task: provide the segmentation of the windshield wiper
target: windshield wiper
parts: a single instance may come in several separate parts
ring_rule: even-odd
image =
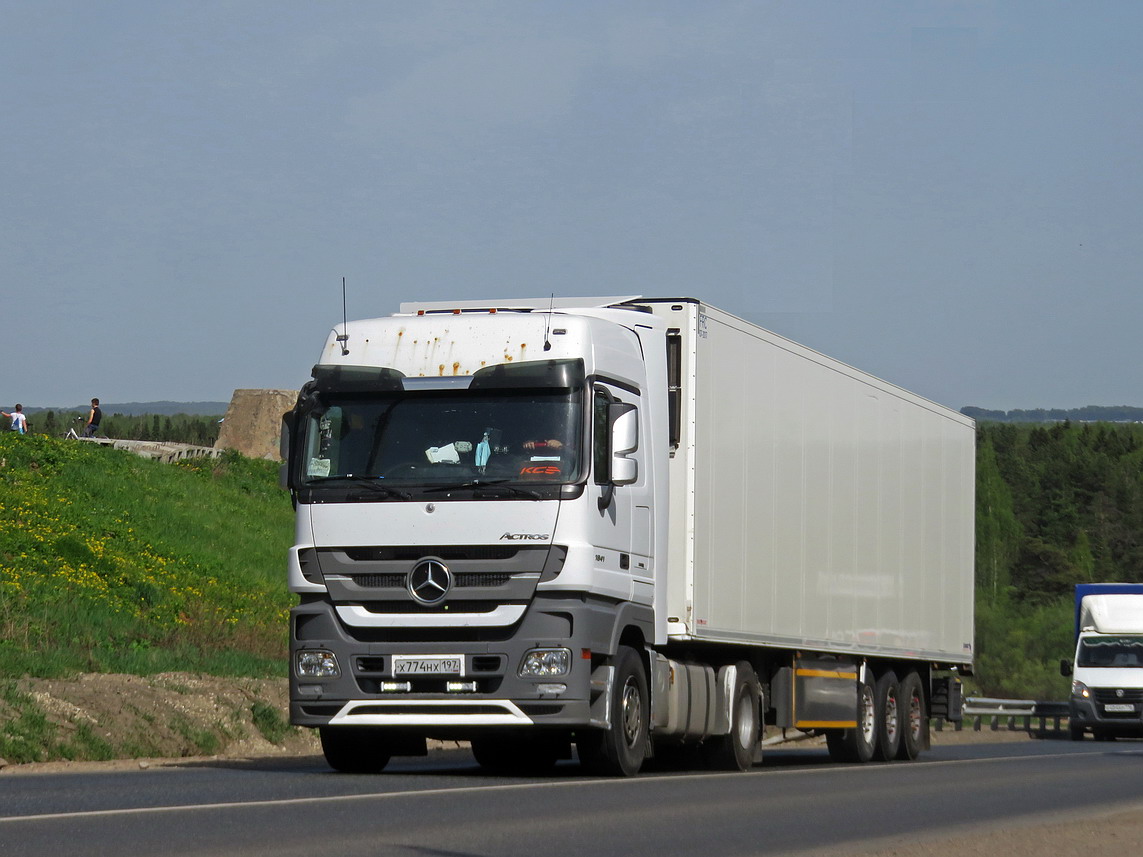
[[[481,490],[489,491],[494,497],[497,493],[505,493],[537,500],[544,499],[538,492],[513,485],[507,484],[510,480],[505,478],[485,479],[476,478],[472,480],[429,487],[424,489],[426,493],[466,489],[474,489],[474,493]]]
[[[406,492],[387,485],[377,477],[358,475],[346,475],[348,476],[330,477],[321,479],[319,484],[325,485],[332,482],[347,482],[369,489],[370,493],[380,497],[393,497],[404,500],[411,500],[411,495]],[[363,492],[355,494],[348,495],[346,499],[357,500],[369,498],[369,494]]]

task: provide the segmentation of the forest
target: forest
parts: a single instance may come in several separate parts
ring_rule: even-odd
[[[976,675],[974,691],[989,696],[1064,700],[1069,684],[1059,673],[1059,659],[1071,657],[1073,626],[1073,585],[1082,582],[1143,582],[1143,424],[1076,424],[1066,421],[1050,425],[982,422],[977,430]]]

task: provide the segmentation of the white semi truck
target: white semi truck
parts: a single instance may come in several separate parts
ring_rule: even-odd
[[[499,771],[540,771],[575,751],[588,770],[630,776],[655,755],[744,771],[759,759],[764,731],[824,734],[832,757],[853,761],[911,759],[927,745],[929,716],[960,717],[960,673],[971,672],[973,649],[974,423],[959,414],[691,298],[615,298],[404,304],[393,317],[351,322],[332,330],[283,432],[286,479],[297,508],[296,543],[289,553],[289,584],[300,599],[291,616],[291,721],[319,729],[325,758],[338,771],[380,771],[394,755],[425,754],[427,738],[468,740],[480,765]]]
[[[1143,584],[1099,583],[1095,584],[1077,584],[1075,588],[1075,628],[1076,646],[1074,659],[1061,662],[1061,673],[1072,678],[1069,706],[1069,727],[1071,740],[1081,740],[1087,731],[1097,740],[1143,736]]]

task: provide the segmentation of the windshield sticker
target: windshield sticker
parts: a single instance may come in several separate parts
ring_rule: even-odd
[[[535,465],[533,466],[525,466],[520,471],[520,476],[556,476],[562,472],[558,466],[548,465]]]
[[[331,468],[331,463],[329,459],[317,458],[311,458],[307,470],[307,475],[311,477],[316,477],[323,478],[329,476]]]

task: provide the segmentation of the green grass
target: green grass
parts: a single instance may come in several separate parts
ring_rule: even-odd
[[[281,714],[278,709],[262,700],[257,700],[252,704],[251,709],[252,722],[261,735],[271,744],[280,744],[286,736],[295,730]]]
[[[277,487],[277,465],[229,454],[221,459],[165,464],[100,446],[44,437],[2,434],[0,438],[0,675],[53,677],[81,672],[122,672],[140,674],[181,670],[223,675],[284,676],[290,596],[283,571],[294,518],[288,496]]]

